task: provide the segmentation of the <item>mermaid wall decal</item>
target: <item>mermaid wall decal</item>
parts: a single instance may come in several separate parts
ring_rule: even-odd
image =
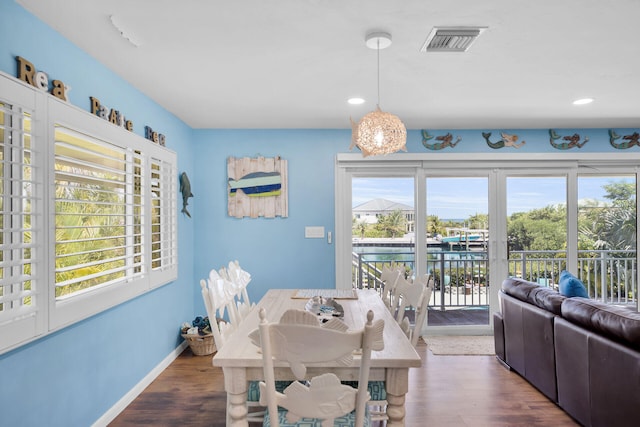
[[[576,147],[581,148],[589,141],[589,137],[585,137],[581,143],[580,140],[580,135],[576,133],[572,135],[562,136],[557,133],[554,129],[549,129],[550,143],[554,148],[562,150],[567,150]],[[556,142],[557,140],[562,138],[562,142]]]
[[[448,147],[454,148],[462,139],[461,137],[457,137],[456,141],[453,143],[453,137],[451,133],[435,137],[438,142],[434,143],[428,143],[428,141],[434,138],[434,136],[429,134],[427,130],[422,130],[422,143],[424,147],[430,150],[441,150]]]
[[[617,149],[628,149],[634,146],[640,146],[640,134],[637,132],[632,133],[634,134],[621,136],[616,133],[614,129],[609,129],[610,144]],[[615,142],[622,137],[623,142]]]
[[[505,147],[520,148],[526,144],[524,140],[518,143],[518,135],[501,132],[501,140],[494,142],[490,141],[491,132],[482,132],[482,137],[486,140],[487,144],[490,148],[496,149],[500,149]]]

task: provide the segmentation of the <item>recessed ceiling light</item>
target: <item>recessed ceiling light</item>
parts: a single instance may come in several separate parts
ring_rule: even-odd
[[[583,99],[578,99],[574,101],[573,100],[573,105],[585,105],[593,102],[595,100],[592,98],[581,98]]]
[[[355,97],[348,99],[348,103],[352,105],[359,105],[364,103],[365,101],[363,98]]]

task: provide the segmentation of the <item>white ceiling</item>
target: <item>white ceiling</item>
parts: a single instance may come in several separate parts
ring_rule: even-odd
[[[193,128],[350,128],[349,116],[356,120],[375,108],[377,93],[377,53],[364,45],[365,34],[378,29],[392,34],[393,44],[380,52],[380,107],[399,116],[409,129],[423,129],[640,127],[640,0],[282,0],[55,0],[16,0],[24,7]],[[484,26],[489,27],[466,53],[419,52],[433,26]],[[140,46],[136,47],[123,38],[111,23],[112,15]],[[593,96],[595,103],[579,107],[572,105],[573,99]],[[354,95],[367,99],[366,104],[353,107],[345,102]]]

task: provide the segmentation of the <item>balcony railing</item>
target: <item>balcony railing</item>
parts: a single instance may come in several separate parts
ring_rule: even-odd
[[[637,304],[638,292],[638,285],[636,279],[637,263],[635,250],[618,250],[614,251],[602,250],[583,250],[578,252],[578,270],[575,274],[584,284],[592,298],[612,304]],[[509,255],[509,275],[518,277],[556,288],[560,272],[566,268],[566,251],[511,251]]]
[[[435,286],[429,306],[441,309],[488,305],[487,292],[488,283],[486,279],[487,275],[488,261],[486,252],[478,251],[445,251],[428,253],[427,270],[434,278]],[[381,291],[383,284],[380,278],[383,266],[399,266],[404,268],[406,278],[414,272],[414,252],[392,252],[386,253],[378,251],[377,252],[353,253],[352,274],[352,282],[354,287],[363,288],[373,288]]]
[[[444,251],[427,253],[426,270],[434,276],[435,287],[429,306],[440,309],[488,305],[487,293],[489,284],[487,251]],[[637,304],[638,286],[636,279],[637,263],[635,251],[616,251],[595,250],[591,251],[579,251],[577,276],[582,280],[592,298],[612,304]],[[566,268],[566,251],[510,251],[508,263],[510,276],[518,277],[557,289],[557,285],[560,272]],[[352,282],[354,287],[381,289],[383,285],[380,278],[383,266],[403,266],[406,276],[413,274],[415,263],[414,253],[407,248],[407,252],[373,252],[353,253],[352,262]]]

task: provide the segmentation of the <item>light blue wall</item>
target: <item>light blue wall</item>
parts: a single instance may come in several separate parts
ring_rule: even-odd
[[[166,135],[167,146],[178,153],[179,171],[189,173],[195,198],[188,200],[192,219],[179,215],[179,277],[177,281],[0,357],[0,424],[11,426],[78,426],[91,424],[113,405],[179,344],[179,324],[205,312],[197,283],[212,268],[218,268],[236,258],[251,275],[250,297],[256,301],[270,288],[330,288],[335,286],[334,244],[328,244],[326,239],[304,239],[304,226],[324,226],[326,231],[334,231],[334,161],[336,153],[349,151],[351,130],[193,130],[10,0],[0,0],[0,71],[16,76],[16,55],[22,56],[50,75],[73,87],[69,95],[71,104],[89,110],[89,95],[99,98],[103,104],[120,110],[134,121],[136,132],[142,135],[145,124]],[[226,162],[227,157],[279,156],[288,161],[289,218],[236,219],[227,217]],[[575,152],[621,152],[610,145],[607,129],[558,130],[562,136],[578,133],[591,139],[583,148],[561,151],[550,146],[548,129],[527,130],[484,129],[480,130],[429,130],[433,138],[451,132],[454,139],[462,137],[456,148],[430,152],[422,144],[422,136],[419,130],[408,131],[408,152],[438,155],[442,153],[529,153],[552,152],[569,157]],[[491,141],[499,140],[501,131],[516,135],[527,143],[521,148],[490,149],[481,133],[492,132]],[[617,129],[618,134],[629,134],[635,130]]]
[[[0,356],[0,426],[87,426],[97,420],[172,351],[180,343],[179,328],[181,323],[192,319],[196,310],[194,304],[193,254],[194,222],[180,216],[178,225],[179,241],[179,277],[177,281],[21,348]],[[134,121],[134,132],[144,136],[144,126],[148,125],[166,135],[166,146],[178,154],[179,171],[194,172],[193,152],[190,148],[193,132],[189,127],[118,77],[10,0],[0,0],[0,70],[12,76],[16,75],[16,56],[22,56],[50,75],[73,87],[69,95],[71,103],[85,110],[89,110],[89,96],[97,97],[106,105],[117,108]]]
[[[218,269],[232,260],[238,260],[243,268],[253,274],[249,293],[251,300],[257,300],[270,288],[335,288],[335,247],[324,239],[304,239],[304,226],[324,226],[326,231],[334,232],[334,165],[336,152],[347,151],[350,141],[350,132],[345,130],[200,130],[195,132],[194,144],[196,177],[192,182],[195,197],[193,203],[196,213],[194,220],[197,237],[194,271],[198,278],[204,278],[212,268]],[[280,156],[288,161],[288,217],[235,219],[227,216],[227,157],[258,157],[271,157]]]

